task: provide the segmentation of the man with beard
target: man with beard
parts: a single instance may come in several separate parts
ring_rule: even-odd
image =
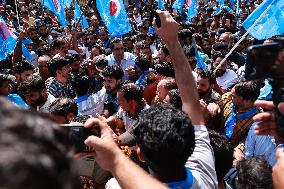
[[[112,103],[116,112],[118,109],[118,102],[117,93],[120,86],[124,74],[122,69],[119,66],[115,65],[111,65],[113,66],[108,66],[104,68],[101,74],[104,78],[104,86],[101,90],[94,94],[94,98],[96,106],[97,113],[99,114],[103,114],[104,109],[104,105],[107,103],[108,104]]]
[[[203,71],[199,73],[197,79],[197,88],[199,96],[199,98],[203,100],[206,104],[212,103],[216,103],[220,98],[220,94],[215,91],[212,89],[214,84],[216,83],[216,81],[212,73],[208,71],[207,72]]]
[[[227,68],[228,63],[226,59],[221,66],[220,64],[221,62],[225,57],[224,55],[218,52],[216,52],[213,56],[213,66],[212,66],[214,70],[219,66],[215,73],[218,86],[220,87],[223,92],[223,93],[228,91],[231,88],[238,82],[238,78],[236,73],[232,70],[228,69]]]
[[[70,84],[69,85],[69,80],[71,72],[71,68],[68,62],[65,58],[59,57],[55,57],[50,60],[47,65],[51,77],[48,83],[48,92],[57,98],[62,97],[68,98],[72,98],[74,97],[72,88]]]
[[[55,97],[47,92],[47,91],[44,80],[39,76],[37,75],[32,75],[27,78],[27,80],[21,83],[18,89],[19,89],[20,93],[23,95],[25,100],[30,107],[36,110],[41,112],[48,113],[49,111],[49,107],[52,102],[55,101]]]

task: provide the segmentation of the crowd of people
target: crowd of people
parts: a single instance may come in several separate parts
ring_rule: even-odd
[[[164,1],[167,11],[156,11],[161,21],[161,26],[157,27],[153,10],[157,10],[158,1],[126,1],[125,6],[132,31],[118,38],[111,35],[101,19],[96,7],[96,1],[83,2],[82,6],[89,25],[87,29],[82,29],[80,23],[74,21],[74,6],[65,10],[68,26],[62,27],[53,13],[44,8],[41,1],[27,0],[19,0],[16,6],[12,1],[0,1],[0,15],[5,21],[10,30],[18,35],[15,49],[7,58],[0,61],[0,150],[0,187],[12,189],[23,188],[105,188],[109,189],[130,188],[205,188],[234,189],[257,188],[262,189],[283,188],[281,176],[284,171],[282,141],[278,134],[270,111],[273,107],[272,98],[272,87],[267,80],[248,81],[244,76],[248,47],[254,44],[270,44],[283,35],[260,41],[250,36],[246,37],[225,61],[225,56],[245,32],[242,23],[262,2],[262,0],[239,0],[239,10],[233,1],[225,0],[224,6],[215,0],[198,0],[198,15],[188,20],[186,2],[181,13],[172,8],[173,1]],[[75,151],[68,137],[76,130],[65,131],[62,125],[84,123],[86,128],[99,127],[101,136],[89,136],[85,141],[85,145],[96,150],[87,152]],[[27,58],[22,50],[24,44],[32,58]],[[279,109],[284,115],[284,107],[280,104]]]

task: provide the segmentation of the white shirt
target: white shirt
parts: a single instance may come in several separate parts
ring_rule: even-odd
[[[223,89],[227,89],[231,87],[238,82],[238,77],[236,73],[232,70],[228,69],[226,69],[226,71],[221,77],[217,77],[216,80],[218,85]]]
[[[126,78],[126,74],[125,69],[131,66],[134,66],[135,62],[135,58],[134,54],[128,52],[124,52],[124,57],[121,61],[120,67],[123,69],[124,73],[124,79],[123,77],[124,81]],[[106,57],[106,58],[108,61],[108,65],[119,65],[116,62],[113,54],[111,54]]]
[[[52,102],[53,102],[57,99],[53,96],[54,95],[48,94],[48,97],[46,101],[43,106],[39,107],[38,106],[38,111],[41,112],[45,113],[49,113],[49,108]]]

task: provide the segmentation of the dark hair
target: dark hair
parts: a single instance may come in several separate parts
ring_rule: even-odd
[[[182,111],[175,108],[169,105],[162,104],[160,105],[154,105],[140,114],[138,119],[134,126],[134,135],[136,136],[137,144],[141,149],[143,153],[146,163],[154,172],[160,178],[167,178],[171,177],[177,173],[184,169],[185,162],[192,153],[195,147],[195,140],[194,129],[192,125],[191,121],[187,114]]]
[[[213,84],[216,83],[216,79],[215,76],[212,71],[202,71],[197,75],[202,78],[208,79],[209,84]]]
[[[169,77],[173,77],[174,79],[175,75],[174,68],[172,63],[158,62],[160,63],[156,63],[154,66],[154,70],[159,74],[163,76]]]
[[[80,55],[78,54],[66,54],[64,58],[67,60],[69,64],[79,61],[80,61]]]
[[[39,57],[43,55],[47,55],[50,51],[50,48],[47,46],[44,45],[40,47],[36,50],[36,53],[38,56]]]
[[[190,41],[192,37],[192,33],[191,30],[187,29],[182,29],[184,30],[179,31],[178,36],[178,38],[184,40],[186,38],[190,38]]]
[[[112,39],[111,39],[110,43],[110,47],[113,51],[114,45],[115,43],[119,43],[123,41],[122,40],[118,38],[114,38]]]
[[[14,69],[14,73],[16,74],[20,74],[24,72],[24,71],[33,70],[34,70],[34,66],[31,64],[27,62],[19,62],[15,64]]]
[[[213,62],[214,61],[219,57],[224,58],[225,58],[225,54],[219,51],[215,51],[212,55]]]
[[[139,57],[138,56],[135,60],[135,64],[142,72],[145,71],[149,70],[149,69],[151,65],[151,61],[147,58],[149,57],[143,56]]]
[[[166,78],[160,81],[163,81],[163,86],[165,89],[165,90],[169,91],[173,89],[177,89],[178,87],[174,78],[169,77],[167,78]]]
[[[18,88],[18,90],[21,94],[25,95],[28,91],[40,91],[46,89],[45,82],[39,75],[32,75],[28,77],[26,81],[21,82]]]
[[[236,84],[235,87],[235,93],[239,96],[240,96],[245,100],[250,100],[254,102],[255,101],[256,101],[260,94],[260,87],[256,82],[252,81],[244,81],[246,82],[241,82]]]
[[[263,157],[251,157],[248,159],[243,159],[238,162],[236,167],[237,171],[237,180],[236,184],[238,188],[247,189],[257,188],[258,189],[272,189],[273,187],[272,173],[272,169],[271,167],[266,161]]]
[[[36,189],[40,188],[45,189],[55,188],[58,189],[74,189],[79,187],[79,183],[71,158],[67,156],[68,152],[68,147],[65,141],[66,137],[65,133],[54,123],[49,120],[44,116],[36,112],[15,108],[13,105],[1,98],[0,103],[1,108],[0,115],[1,132],[0,133],[0,147],[2,155],[0,157],[0,175],[1,177],[0,188],[19,189],[23,188]]]
[[[222,181],[222,180],[224,177],[232,167],[233,159],[233,155],[234,149],[232,145],[229,141],[227,137],[216,132],[212,130],[209,130],[209,133],[210,143],[214,152],[215,162],[215,168],[217,176],[218,181]]]
[[[73,74],[71,78],[71,82],[72,88],[75,92],[78,97],[85,95],[88,93],[90,84],[90,80],[88,76],[87,75],[79,74]]]
[[[58,98],[50,105],[49,110],[50,114],[52,114],[62,116],[66,116],[70,113],[73,113],[76,117],[78,113],[78,108],[76,103],[75,103],[73,99],[65,98]]]
[[[166,55],[170,55],[168,48],[167,49],[166,45],[163,45],[161,48],[164,54]]]
[[[124,97],[127,101],[128,103],[131,100],[133,100],[137,102],[141,102],[143,98],[143,92],[139,86],[135,84],[131,83],[126,84],[122,85],[121,89],[120,87],[120,92],[123,92],[124,93]]]
[[[56,71],[67,65],[68,65],[68,61],[65,58],[61,57],[56,57],[51,59],[50,59],[48,63],[47,62],[47,67],[49,72],[51,76],[55,77],[56,75]]]
[[[7,74],[0,73],[0,86],[1,84],[2,83],[8,81],[9,81],[8,76]]]
[[[124,75],[124,73],[122,69],[117,65],[113,65],[105,67],[101,73],[103,76],[104,77],[108,77],[113,78],[117,80],[121,80]]]
[[[106,68],[104,67],[108,66],[108,60],[107,60],[105,55],[99,55],[93,58],[93,60],[94,64],[99,68]]]
[[[62,38],[58,38],[54,40],[50,46],[52,49],[58,49],[62,46],[60,45],[63,45],[67,42]]]
[[[175,107],[176,108],[180,110],[182,110],[182,100],[180,94],[179,89],[173,89],[168,92],[169,99],[169,103]]]

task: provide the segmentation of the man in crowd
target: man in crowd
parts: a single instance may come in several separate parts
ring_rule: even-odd
[[[74,96],[73,93],[72,88],[69,83],[69,80],[71,72],[71,68],[67,60],[61,57],[56,57],[51,59],[48,63],[48,69],[51,76],[51,78],[48,84],[48,92],[52,95],[57,98],[62,97],[69,98]]]

